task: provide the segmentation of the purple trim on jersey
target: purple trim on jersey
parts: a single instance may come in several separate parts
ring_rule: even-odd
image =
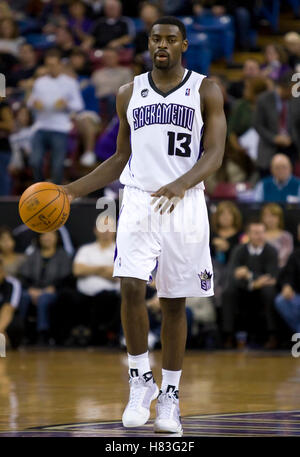
[[[119,222],[122,211],[123,211],[124,205],[122,205],[119,213],[119,218],[117,224],[117,230],[118,228]],[[114,255],[114,262],[116,258],[118,253],[117,245],[117,241],[116,243]]]
[[[133,178],[134,176],[134,175],[131,169],[131,163],[132,157],[132,153],[131,153],[128,163],[128,165],[130,172],[132,175]]]
[[[203,140],[203,136],[204,124],[201,129],[200,136],[201,138],[200,139],[199,154],[197,160],[198,161],[201,157],[203,153],[204,149]]]
[[[116,258],[118,253],[117,244],[118,243],[116,243],[114,255],[114,262]]]
[[[158,264],[158,259],[156,259],[156,264],[154,269],[153,269],[151,273],[155,272],[157,270]],[[153,279],[152,274],[150,274],[148,282],[151,283]]]

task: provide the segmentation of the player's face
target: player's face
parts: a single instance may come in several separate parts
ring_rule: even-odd
[[[151,57],[154,66],[159,69],[164,69],[168,70],[178,64],[181,60],[182,53],[186,51],[187,47],[187,40],[183,40],[183,38],[179,28],[175,25],[163,24],[155,24],[152,28],[148,44]]]

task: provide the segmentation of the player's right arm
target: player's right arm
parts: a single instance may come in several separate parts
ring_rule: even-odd
[[[119,130],[117,140],[117,146],[115,154],[108,159],[87,175],[63,187],[67,193],[71,201],[75,198],[84,196],[99,189],[104,187],[119,178],[129,159],[131,153],[130,140],[130,127],[128,123],[126,114],[128,105],[132,94],[133,86],[133,82],[120,87],[116,100],[117,112],[119,119]]]

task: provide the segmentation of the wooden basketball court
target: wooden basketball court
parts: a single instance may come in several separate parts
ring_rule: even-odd
[[[120,419],[128,398],[127,356],[125,352],[98,348],[84,350],[40,350],[26,349],[7,353],[7,358],[0,358],[0,436],[153,436],[152,424],[155,411],[153,402],[151,421],[143,427],[136,429],[123,429]],[[300,359],[292,357],[291,352],[213,352],[187,351],[185,359],[180,394],[180,399],[184,436],[300,436]],[[156,381],[161,384],[161,354],[159,350],[151,353],[151,361]]]

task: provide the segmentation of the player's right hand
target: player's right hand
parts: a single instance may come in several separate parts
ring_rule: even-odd
[[[69,200],[70,205],[75,198],[76,198],[75,194],[71,191],[68,185],[61,185],[63,186],[59,186],[63,189],[67,196]]]

